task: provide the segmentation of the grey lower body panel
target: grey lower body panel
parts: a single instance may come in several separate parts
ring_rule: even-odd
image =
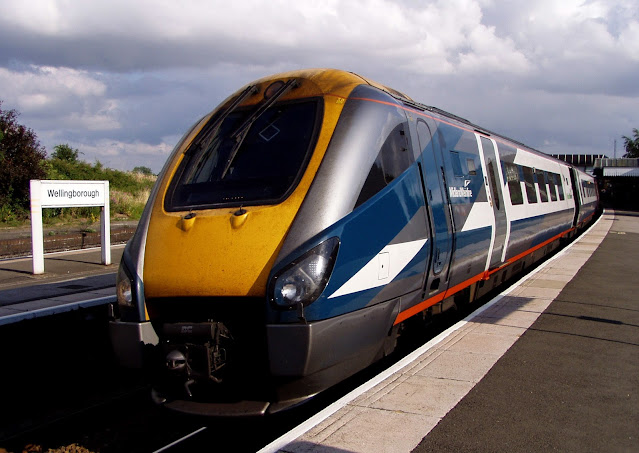
[[[270,371],[274,377],[304,377],[318,373],[347,362],[371,363],[382,348],[399,310],[399,298],[330,319],[304,324],[291,324],[267,325],[267,331]]]
[[[150,322],[134,322],[112,321],[109,324],[109,331],[112,344],[117,361],[119,365],[129,368],[142,368],[145,363],[145,350],[158,344],[159,339],[153,327]]]

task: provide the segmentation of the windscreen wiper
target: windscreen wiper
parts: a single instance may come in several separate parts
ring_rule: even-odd
[[[229,138],[236,141],[232,148],[225,166],[220,178],[221,180],[225,177],[233,162],[249,130],[251,125],[283,95],[293,87],[297,86],[297,79],[291,79],[280,87],[279,89],[260,106],[256,110],[253,114],[248,117],[234,132]]]
[[[225,111],[220,114],[213,124],[205,126],[206,130],[202,136],[196,143],[188,148],[185,152],[186,158],[190,159],[204,152],[204,155],[198,157],[196,161],[197,165],[190,173],[190,175],[196,175],[207,160],[209,155],[214,151],[210,144],[217,138],[219,128],[226,118],[248,97],[256,93],[258,88],[254,85],[252,85],[243,90],[239,95]]]
[[[254,85],[252,85],[247,87],[217,119],[212,125],[208,126],[207,130],[197,144],[196,149],[207,149],[214,138],[219,127],[226,118],[248,97],[256,93],[258,88]],[[193,151],[189,150],[185,151],[191,155]],[[204,146],[201,143],[206,142]]]

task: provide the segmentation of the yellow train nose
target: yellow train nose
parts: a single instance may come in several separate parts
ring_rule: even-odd
[[[239,214],[237,209],[225,209],[202,211],[195,214],[155,213],[149,226],[145,260],[145,291],[147,297],[204,296],[265,296],[267,278],[278,251],[297,209],[283,209],[279,206],[244,208]]]

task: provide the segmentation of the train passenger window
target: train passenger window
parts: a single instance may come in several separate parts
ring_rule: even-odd
[[[489,160],[487,167],[488,171],[489,180],[491,185],[491,191],[493,195],[493,200],[498,211],[501,209],[500,202],[500,196],[498,190],[498,186],[496,174],[496,171],[493,160]]]
[[[541,202],[548,202],[547,187],[547,185],[544,171],[537,169],[535,172],[539,189],[540,197]]]
[[[381,190],[411,165],[412,161],[412,156],[409,149],[406,137],[406,132],[408,128],[407,123],[401,123],[392,129],[384,141],[365,181],[356,203],[356,208]]]
[[[536,196],[534,177],[533,169],[529,167],[522,166],[524,176],[524,180],[526,189],[527,199],[528,203],[537,203],[537,194]]]
[[[505,173],[511,201],[512,205],[518,205],[523,204],[523,194],[522,192],[519,174],[519,170],[517,165],[511,163],[503,162]]]
[[[583,188],[584,197],[594,197],[596,196],[594,186],[595,185],[591,182],[582,180],[582,190]]]
[[[561,177],[559,174],[554,174],[555,181],[557,186],[559,199],[563,201],[565,198]]]
[[[554,175],[555,174],[547,172],[543,172],[546,173],[546,178],[548,182],[549,190],[551,201],[557,201],[557,196],[555,186],[555,182]]]

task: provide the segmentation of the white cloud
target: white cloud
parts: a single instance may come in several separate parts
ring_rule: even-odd
[[[11,22],[12,22],[28,29],[37,30],[50,34],[54,34],[60,30],[59,25],[64,17],[59,9],[60,3],[55,1],[45,0],[15,1],[4,1],[4,11],[11,11]]]
[[[635,22],[628,25],[622,32],[619,38],[619,42],[625,54],[630,58],[635,61],[639,61],[639,22]]]
[[[475,29],[470,35],[470,39],[472,46],[468,53],[461,54],[459,68],[463,71],[469,73],[483,73],[495,71],[518,74],[523,74],[532,68],[532,64],[524,54],[516,49],[514,42],[510,39],[498,39],[494,32],[494,27],[487,28],[482,26]]]
[[[105,97],[107,86],[101,81],[97,80],[96,75],[77,69],[30,65],[22,70],[12,70],[0,67],[0,84],[3,88],[4,101],[12,105],[23,114],[27,115],[56,117],[63,123],[71,124],[76,123],[82,127],[88,127],[92,130],[101,130],[118,129],[118,123],[113,115],[118,103]]]

